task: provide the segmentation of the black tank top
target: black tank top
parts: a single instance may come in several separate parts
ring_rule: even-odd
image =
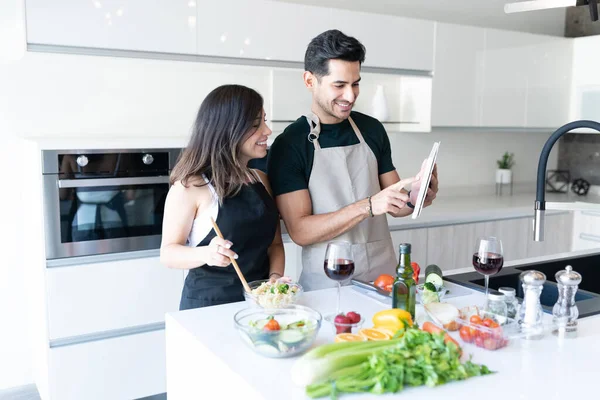
[[[269,260],[267,251],[274,238],[279,220],[279,215],[274,201],[261,182],[244,185],[236,196],[224,199],[219,208],[216,222],[224,237],[233,243],[232,250],[237,253],[239,257],[236,261],[248,282],[268,278],[269,270]],[[180,310],[209,306],[239,301],[243,301],[243,287],[232,265],[224,267],[204,266],[190,270],[185,281],[180,306]],[[207,246],[216,235],[212,228],[208,235],[197,246]]]

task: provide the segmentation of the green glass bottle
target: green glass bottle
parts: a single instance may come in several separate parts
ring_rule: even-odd
[[[392,299],[392,307],[402,309],[410,313],[414,322],[415,318],[416,294],[416,283],[413,277],[413,269],[411,265],[411,245],[407,243],[404,243],[399,245],[399,262],[397,268],[397,275],[393,284]]]

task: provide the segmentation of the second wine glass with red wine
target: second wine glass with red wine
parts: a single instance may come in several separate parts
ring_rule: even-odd
[[[497,274],[502,269],[504,261],[502,244],[501,240],[494,237],[478,238],[473,256],[473,265],[476,271],[483,275],[484,275],[485,285],[485,293],[487,301],[489,282],[489,276]]]
[[[337,304],[336,313],[340,313],[340,298],[341,282],[348,280],[353,276],[355,268],[351,243],[343,241],[337,241],[328,243],[325,255],[324,266],[324,270],[327,277],[337,282]]]

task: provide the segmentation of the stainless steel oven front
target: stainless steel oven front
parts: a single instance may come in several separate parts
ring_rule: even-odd
[[[50,260],[71,257],[154,249],[158,249],[160,245],[165,198],[169,189],[169,175],[182,149],[127,149],[123,150],[52,150],[42,151],[45,219],[46,258]]]

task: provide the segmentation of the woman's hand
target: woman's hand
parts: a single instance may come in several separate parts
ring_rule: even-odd
[[[286,283],[288,284],[292,282],[292,280],[291,278],[286,276],[282,276],[278,273],[274,273],[276,272],[270,274],[269,279],[270,283]]]
[[[212,266],[223,267],[227,267],[231,262],[230,258],[238,259],[238,255],[230,249],[233,244],[229,241],[222,239],[217,236],[215,236],[211,241],[207,247],[208,255],[206,262],[207,265]]]

